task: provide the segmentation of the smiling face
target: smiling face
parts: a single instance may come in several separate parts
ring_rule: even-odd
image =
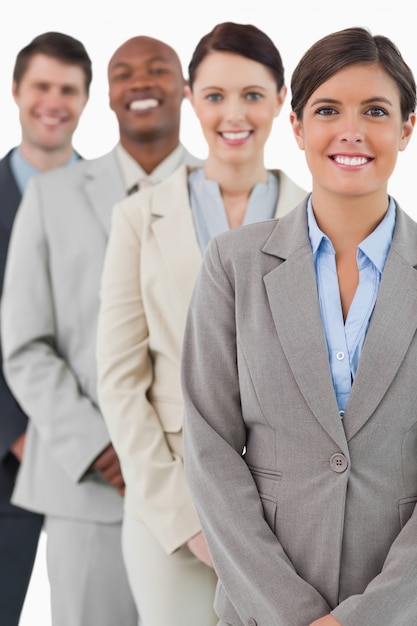
[[[399,151],[404,150],[411,136],[416,116],[412,113],[407,121],[402,120],[398,87],[390,76],[377,64],[348,66],[339,71],[317,88],[304,106],[302,120],[291,114],[293,130],[299,147],[305,151],[306,159],[313,178],[313,193],[354,196],[373,194],[386,195],[388,180],[394,168]]]
[[[88,99],[86,89],[84,72],[80,67],[64,63],[52,57],[42,54],[36,54],[32,58],[18,85],[13,83],[13,97],[18,107],[22,132],[22,148],[25,154],[30,154],[33,150],[54,151],[64,151],[71,148],[72,138],[82,112]]]
[[[148,37],[135,37],[123,44],[115,53],[109,63],[108,72],[110,106],[117,116],[122,142],[151,142],[159,139],[172,140],[175,146],[178,141],[181,105],[184,97],[184,80],[180,63],[176,53],[164,43]]]
[[[220,167],[223,163],[263,162],[264,147],[270,133],[274,118],[278,115],[284,101],[286,93],[285,86],[278,92],[276,83],[269,69],[260,63],[239,55],[231,53],[214,51],[207,55],[198,67],[192,90],[187,89],[187,94],[198,118],[209,149],[208,161],[217,162]]]

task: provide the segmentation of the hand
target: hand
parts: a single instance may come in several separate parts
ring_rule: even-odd
[[[213,566],[206,542],[202,532],[200,532],[192,537],[186,544],[190,551],[202,562],[209,567],[213,568]]]
[[[323,617],[318,619],[311,623],[310,624],[309,626],[342,626],[339,621],[330,614],[328,614]]]
[[[122,496],[124,495],[125,485],[120,466],[119,459],[111,443],[97,458],[96,461],[92,464],[92,468],[100,473],[107,482],[118,490],[118,493]]]
[[[20,462],[22,461],[24,449],[25,441],[26,437],[26,433],[24,431],[12,445],[10,448],[11,451],[15,456],[18,460]]]

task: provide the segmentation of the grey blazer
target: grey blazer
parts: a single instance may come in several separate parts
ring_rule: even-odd
[[[18,211],[12,233],[7,261],[1,313],[4,369],[8,384],[29,418],[25,452],[13,496],[13,502],[34,511],[75,519],[105,522],[119,521],[122,517],[122,500],[115,490],[90,469],[91,464],[110,442],[108,431],[98,406],[96,363],[95,353],[101,274],[114,205],[125,196],[125,189],[114,151],[100,158],[82,161],[35,178],[29,185]]]
[[[417,623],[417,514],[413,512],[417,496],[417,224],[398,208],[393,241],[344,419],[340,419],[329,368],[327,349],[320,314],[312,255],[307,230],[305,202],[285,217],[225,233],[210,243],[194,292],[187,323],[183,353],[182,378],[185,406],[184,449],[186,474],[220,581],[214,605],[223,625],[304,626],[330,611],[345,626],[410,626]]]

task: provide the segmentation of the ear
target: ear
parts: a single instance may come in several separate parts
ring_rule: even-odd
[[[291,111],[290,116],[290,121],[295,139],[299,148],[304,151],[303,127],[302,121],[298,119],[297,114],[293,111]]]
[[[281,89],[277,94],[277,100],[276,104],[275,117],[277,117],[281,111],[283,104],[284,104],[287,93],[287,87],[284,85]]]
[[[16,82],[17,81],[13,81],[12,86],[12,95],[15,102],[17,103],[18,95],[18,86]]]
[[[187,83],[184,88],[184,92],[185,96],[190,102],[194,110],[194,100],[192,91],[188,83]]]
[[[401,151],[405,150],[411,138],[415,124],[416,120],[416,113],[410,113],[408,120],[405,122],[403,122],[402,132],[400,140],[399,149]]]

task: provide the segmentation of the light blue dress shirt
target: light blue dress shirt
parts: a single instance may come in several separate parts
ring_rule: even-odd
[[[189,193],[195,231],[200,248],[203,254],[210,239],[225,231],[230,230],[219,184],[215,181],[206,178],[203,167],[192,171],[188,176]],[[279,190],[279,181],[275,175],[269,172],[267,183],[257,183],[252,189],[244,218],[243,225],[272,219],[275,215],[278,202]]]
[[[321,315],[327,343],[331,373],[340,415],[343,417],[357,370],[362,349],[371,317],[375,304],[384,267],[391,245],[395,223],[396,207],[394,201],[390,197],[388,210],[384,218],[373,232],[357,246],[357,261],[359,272],[359,282],[345,322],[343,318],[335,258],[335,251],[330,240],[318,227],[312,207],[310,195],[307,206],[308,227],[315,268]]]
[[[26,189],[29,179],[42,173],[42,172],[26,160],[21,153],[19,148],[15,148],[12,153],[10,163],[12,171],[19,189],[22,195]],[[80,157],[75,151],[73,153],[65,165],[73,163],[80,159]]]

